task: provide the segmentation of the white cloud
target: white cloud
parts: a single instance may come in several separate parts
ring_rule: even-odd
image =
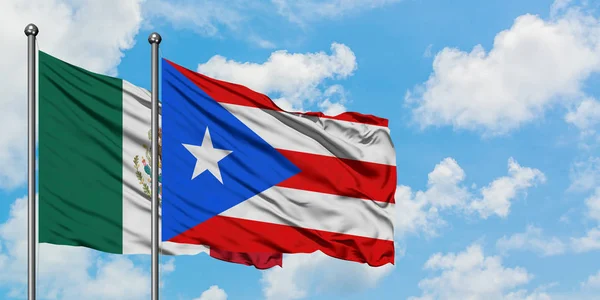
[[[581,237],[575,237],[571,238],[571,246],[574,251],[578,253],[600,250],[600,227],[596,227],[587,231],[586,235]],[[597,225],[600,225],[600,187],[596,187],[595,192],[585,199],[586,213],[587,217],[597,222]]]
[[[346,109],[344,105],[338,102],[336,103],[332,103],[329,99],[325,99],[323,102],[319,103],[319,107],[325,115],[328,115],[333,116],[338,115],[346,111]]]
[[[591,275],[584,281],[580,283],[580,289],[573,289],[569,291],[562,292],[558,292],[546,293],[545,290],[553,286],[559,285],[558,283],[554,283],[540,287],[529,296],[533,297],[529,297],[503,298],[505,299],[542,300],[550,299],[555,300],[569,300],[573,299],[582,300],[594,300],[598,299],[598,293],[600,290],[600,270],[598,273]]]
[[[44,244],[40,244],[38,250],[39,259],[38,276],[38,292],[43,298],[80,299],[82,294],[91,299],[145,299],[149,297],[150,283],[148,271],[137,266],[129,259],[122,256],[112,255],[102,259],[97,252],[81,247],[72,247]],[[2,246],[0,250],[0,285],[10,287],[12,295],[24,295],[27,283],[27,203],[26,198],[19,198],[12,204],[8,221],[0,225],[0,242]]]
[[[409,186],[397,186],[395,197],[396,203],[396,213],[397,215],[394,227],[395,234],[399,236],[403,236],[410,233],[417,233],[422,232],[428,236],[433,236],[437,235],[437,230],[447,224],[443,219],[439,217],[439,213],[437,208],[432,206],[431,205],[426,197],[414,197]],[[417,193],[424,193],[420,191]]]
[[[600,103],[597,99],[588,98],[579,103],[576,107],[566,114],[565,119],[568,123],[575,125],[580,131],[580,140],[581,138],[580,146],[583,148],[595,148],[595,146],[600,145],[600,134],[598,134],[598,130],[600,127]]]
[[[580,101],[585,97],[582,91],[582,84],[594,73],[600,71],[600,22],[596,18],[584,14],[583,10],[565,9],[564,1],[558,1],[554,9],[557,15],[548,21],[536,16],[528,14],[517,17],[511,28],[497,34],[494,40],[493,48],[487,53],[481,45],[476,45],[470,53],[453,48],[445,48],[436,55],[433,64],[433,72],[425,83],[408,92],[405,98],[408,104],[413,106],[414,120],[423,128],[430,126],[451,125],[455,128],[477,131],[487,136],[505,134],[525,124],[542,117],[546,111],[558,104],[568,105]]]
[[[373,287],[384,277],[394,270],[394,266],[389,264],[377,268],[354,262],[345,261],[329,257],[319,252],[309,254],[303,254],[285,255],[283,268],[275,268],[264,271],[261,280],[263,287],[263,294],[267,300],[289,300],[306,298],[311,294],[316,294],[328,292],[345,294]]]
[[[600,123],[600,103],[596,100],[591,98],[587,98],[580,103],[575,110],[568,113],[565,117],[566,121],[573,124],[579,128],[583,130],[592,128]]]
[[[7,0],[0,3],[2,14],[0,21],[0,38],[7,47],[3,47],[0,59],[0,89],[3,93],[0,103],[0,127],[3,131],[0,140],[0,188],[13,188],[25,182],[26,142],[26,57],[26,38],[23,31],[27,23],[34,22],[39,28],[38,43],[41,50],[80,66],[96,72],[114,75],[123,55],[123,51],[132,47],[141,22],[141,0],[112,0],[102,1],[84,0],[75,2],[64,0],[28,0],[25,5],[21,0]]]
[[[320,104],[334,113],[338,113],[344,110],[343,106],[344,92],[340,85],[324,86],[323,81],[327,79],[340,80],[352,75],[357,66],[355,55],[350,48],[342,44],[332,43],[330,56],[324,52],[310,53],[291,53],[282,50],[273,52],[265,63],[243,63],[228,59],[219,55],[214,56],[206,62],[198,66],[198,72],[216,78],[244,85],[254,90],[280,98],[273,100],[283,107],[293,108],[293,110],[303,110],[305,105]],[[331,100],[339,98],[338,101]]]
[[[445,299],[449,300],[458,299],[502,299],[506,297],[510,299],[528,299],[525,291],[514,291],[514,289],[529,283],[534,277],[523,268],[519,267],[510,268],[503,266],[501,257],[495,256],[485,256],[481,246],[477,244],[472,244],[464,251],[457,254],[453,253],[444,254],[438,253],[431,256],[425,264],[424,269],[440,273],[433,276],[419,281],[419,287],[423,292],[422,296],[409,298],[414,300],[421,299]],[[532,299],[548,299],[546,298],[528,298]]]
[[[583,192],[591,190],[595,188],[600,185],[600,157],[589,157],[586,161],[582,161],[576,162],[571,166],[570,174],[571,184],[568,189],[571,191],[579,191]]]
[[[427,58],[432,57],[433,53],[432,55],[432,50],[433,44],[429,44],[425,50],[423,54],[423,57]]]
[[[266,1],[232,0],[227,1],[213,0],[148,0],[144,6],[144,14],[149,19],[143,24],[150,29],[159,21],[166,21],[176,29],[188,29],[200,35],[221,38],[227,33],[247,41],[261,48],[270,49],[277,47],[273,42],[260,36],[259,32],[264,33],[264,28],[270,28],[274,26],[281,26],[281,16],[301,28],[305,27],[307,21],[312,21],[336,17],[340,17],[349,13],[361,12],[367,9],[374,9],[401,0],[332,0],[318,1],[312,0],[298,1],[278,0]]]
[[[596,290],[600,291],[600,271],[594,275],[590,275],[586,281],[581,283],[581,287],[584,289],[587,289]]]
[[[597,221],[600,225],[600,187],[597,187],[594,194],[590,195],[585,201],[586,206],[588,210],[588,216],[593,219]]]
[[[286,16],[292,22],[303,25],[306,21],[312,21],[324,18],[334,18],[360,11],[377,8],[390,4],[400,2],[400,0],[306,0],[302,1],[286,0],[272,0],[281,15]]]
[[[464,206],[470,195],[466,187],[460,185],[465,178],[465,172],[453,158],[446,158],[434,167],[433,171],[428,174],[427,190],[423,192],[419,190],[415,195],[416,203],[429,204],[435,208],[448,208],[456,206]]]
[[[550,11],[552,16],[555,16],[563,11],[568,8],[572,1],[573,0],[555,0],[553,4],[551,5],[551,9]]]
[[[515,234],[508,238],[505,236],[497,241],[497,247],[500,251],[519,250],[528,250],[536,252],[544,256],[556,255],[566,253],[568,244],[572,252],[579,253],[600,250],[600,227],[591,228],[584,236],[570,238],[568,243],[562,241],[556,237],[544,237],[543,233],[541,229],[533,226],[528,226],[525,232]],[[586,212],[586,216],[600,225],[600,186],[594,190],[596,191],[585,199]]]
[[[147,0],[143,7],[147,19],[144,24],[146,28],[151,28],[161,21],[166,21],[173,27],[177,29],[186,29],[205,37],[222,38],[230,34],[261,48],[270,49],[277,47],[274,43],[257,34],[256,24],[270,18],[274,10],[272,5],[264,2],[243,0],[230,0],[225,2],[217,0]]]
[[[159,287],[162,288],[165,286],[165,280],[168,274],[173,273],[175,270],[175,259],[170,257],[167,261],[159,264],[159,270],[160,278]]]
[[[454,206],[463,206],[466,202],[469,196],[469,193],[466,188],[458,185],[465,179],[465,172],[453,158],[447,158],[438,164],[437,164],[432,172],[428,174],[428,190],[423,194],[433,206],[441,208],[446,208]]]
[[[255,35],[253,35],[249,37],[249,40],[253,42],[253,43],[257,45],[261,48],[268,49],[272,49],[277,47],[275,43],[271,41],[267,40]]]
[[[346,103],[346,94],[344,88],[340,85],[333,85],[328,87],[323,94],[323,98],[318,105],[319,109],[326,115],[334,116],[342,113],[346,111],[344,104]]]
[[[539,170],[521,166],[511,157],[508,162],[508,176],[501,177],[495,180],[489,185],[481,190],[482,198],[478,200],[471,202],[470,208],[478,212],[482,218],[486,218],[493,214],[503,217],[508,216],[511,204],[510,200],[514,199],[517,193],[525,190],[539,183],[544,183],[546,179],[543,173]]]
[[[600,228],[593,228],[587,232],[586,236],[581,237],[577,238],[571,238],[571,244],[574,251],[578,253],[586,252],[596,250],[600,250]]]
[[[508,237],[504,236],[496,242],[496,247],[502,252],[506,252],[512,250],[528,250],[536,252],[543,256],[550,256],[562,254],[566,251],[566,244],[556,237],[547,238],[543,236],[542,229],[529,225],[524,233],[518,233]]]
[[[551,297],[548,293],[541,291],[535,291],[532,293],[528,293],[528,291],[524,290],[520,290],[516,292],[513,292],[509,293],[503,297],[504,300],[550,300],[555,298]]]
[[[508,161],[508,176],[499,177],[486,186],[479,190],[480,196],[468,189],[463,182],[466,176],[464,171],[453,158],[444,158],[428,176],[427,190],[413,193],[410,187],[404,186],[398,186],[396,193],[397,213],[395,228],[395,232],[401,236],[407,233],[417,233],[421,231],[430,236],[436,235],[436,230],[446,224],[444,220],[439,217],[440,212],[451,209],[468,214],[477,212],[481,218],[487,218],[491,215],[496,215],[500,217],[505,217],[509,214],[512,201],[516,198],[518,193],[522,192],[540,182],[544,182],[544,174],[539,170],[521,166],[511,157]]]
[[[175,271],[175,263],[174,265],[175,259],[173,258],[169,258],[165,263],[161,263],[160,266],[160,274],[167,274],[171,273]]]
[[[195,298],[194,300],[227,300],[228,297],[225,291],[217,286],[218,285],[214,285],[210,287],[210,288],[203,292],[199,298]]]
[[[67,284],[74,284],[79,285],[75,288],[69,288],[65,286],[62,278],[54,282],[63,286],[61,299],[81,299],[81,295],[86,295],[86,298],[95,299],[144,299],[148,297],[150,287],[149,280],[150,275],[139,267],[136,267],[132,261],[122,256],[114,256],[107,262],[97,259],[95,276],[89,276],[82,280],[81,278],[77,281],[68,282]],[[68,270],[63,269],[63,273]],[[59,294],[61,290],[56,290]]]
[[[410,187],[406,186],[398,186],[396,192],[395,198],[397,203],[396,214],[395,233],[401,236],[407,233],[416,233],[421,231],[430,236],[436,235],[436,230],[446,224],[439,216],[440,210],[456,207],[463,208],[470,196],[469,192],[465,187],[460,185],[465,178],[465,174],[456,161],[452,158],[446,158],[434,167],[433,171],[428,174],[427,190],[423,191],[418,191],[413,194]]]
[[[207,36],[212,36],[219,35],[220,31],[219,27],[224,26],[229,29],[235,29],[241,26],[247,20],[243,13],[243,6],[251,5],[246,1],[239,1],[231,0],[226,2],[210,0],[180,1],[148,0],[144,6],[144,15],[155,21],[163,19],[167,21],[174,27],[179,29],[183,28],[190,29],[199,34]]]

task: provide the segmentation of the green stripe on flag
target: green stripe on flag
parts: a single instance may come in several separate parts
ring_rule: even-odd
[[[123,196],[122,187],[122,110],[123,105],[122,80],[93,73],[67,63],[40,51],[39,56],[39,241],[52,244],[82,246],[113,253],[122,253],[123,244],[122,219],[123,212],[122,203]]]

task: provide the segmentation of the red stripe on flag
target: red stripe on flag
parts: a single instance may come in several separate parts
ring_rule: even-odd
[[[244,86],[220,80],[215,79],[180,66],[171,61],[164,59],[176,69],[210,96],[217,102],[227,103],[277,111],[283,111],[268,96],[254,91]],[[327,116],[320,112],[307,112],[305,113],[293,113],[295,114],[340,120],[352,122],[379,126],[388,127],[388,120],[372,115],[368,115],[355,112],[345,112],[335,116]]]
[[[277,266],[282,266],[283,255],[280,253],[257,253],[235,252],[218,249],[210,247],[210,256],[223,261],[251,266],[262,270],[271,268]]]
[[[191,244],[202,244],[221,249],[240,252],[285,253],[311,253],[319,250],[329,256],[345,260],[366,263],[371,266],[380,266],[390,263],[394,264],[394,246],[393,241],[376,239],[288,226],[221,216],[216,216],[169,240],[172,242]]]
[[[396,166],[373,163],[320,155],[277,149],[283,155],[302,171],[300,173],[276,185],[277,186],[324,193],[390,203],[395,203],[394,196],[396,185]]]

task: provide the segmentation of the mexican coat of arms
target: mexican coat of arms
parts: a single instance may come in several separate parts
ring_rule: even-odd
[[[143,192],[150,197],[151,195],[152,173],[151,165],[152,163],[152,148],[151,150],[152,133],[150,129],[148,132],[149,145],[144,144],[143,147],[145,150],[145,155],[136,155],[133,160],[136,173],[135,173],[139,183],[142,187]],[[159,127],[158,136],[158,166],[159,170],[158,177],[158,196],[159,202],[162,201],[162,176],[161,172],[162,166],[162,131]],[[140,162],[140,157],[141,159],[141,165]]]

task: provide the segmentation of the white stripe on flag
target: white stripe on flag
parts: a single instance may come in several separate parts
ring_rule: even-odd
[[[389,165],[396,165],[395,154],[389,134],[389,129],[385,127],[311,116],[300,116],[296,114],[231,104],[219,103],[274,148],[279,149],[330,156]]]
[[[394,204],[307,191],[280,187],[273,187],[219,214],[221,216],[230,217],[283,225],[340,233],[384,240],[393,240],[393,217],[395,206]]]

